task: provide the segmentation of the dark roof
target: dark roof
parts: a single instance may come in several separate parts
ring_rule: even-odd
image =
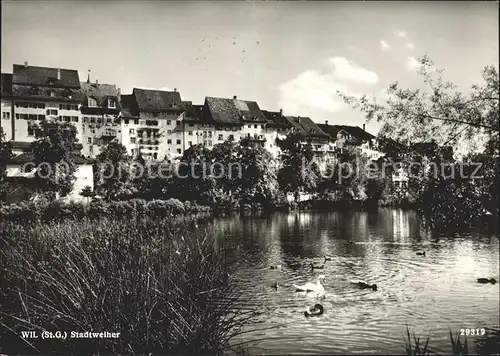
[[[286,117],[282,115],[282,112],[274,112],[270,111],[262,110],[262,112],[268,121],[268,125],[277,127],[286,128],[290,126],[290,124],[286,118]]]
[[[87,106],[87,98],[92,97],[97,101],[97,105],[103,108],[107,108],[108,104],[107,99],[114,99],[117,106],[117,110],[119,110],[118,91],[115,85],[107,84],[90,83],[86,82],[81,82],[81,90],[84,98],[84,105]]]
[[[5,96],[11,96],[12,94],[12,77],[13,75],[9,73],[1,73],[1,93],[2,97]]]
[[[34,154],[31,152],[24,152],[24,153],[11,157],[8,161],[9,164],[22,164],[30,162],[34,162]],[[84,156],[77,154],[73,154],[72,153],[71,158],[76,164],[91,164],[95,161],[93,159],[85,158]]]
[[[13,84],[36,86],[48,86],[55,87],[80,88],[80,82],[77,70],[69,69],[62,69],[46,67],[29,66],[13,64]],[[60,78],[58,81],[58,69],[60,72]]]
[[[120,103],[122,116],[126,118],[137,118],[139,117],[135,110],[134,109],[134,101],[135,103],[134,97],[131,93],[127,95],[121,95],[120,99],[121,99]]]
[[[211,117],[211,119],[217,123],[224,124],[244,124],[240,120],[240,113],[236,107],[233,99],[220,98],[212,97],[206,97],[205,104]]]
[[[204,115],[203,105],[193,105],[191,101],[186,101],[182,103],[185,110],[185,113],[184,120],[188,122],[192,122],[203,123],[207,121],[206,115]],[[211,122],[206,122],[209,123]]]
[[[375,138],[375,136],[367,132],[358,126],[338,125],[318,124],[318,125],[322,130],[330,135],[334,139],[336,139],[338,132],[342,130],[348,133],[355,139],[361,142],[363,141],[370,140]]]
[[[312,136],[316,137],[329,138],[329,135],[322,131],[321,128],[308,117],[299,117],[287,116],[286,118],[291,125],[295,128],[301,133],[307,136]]]
[[[171,91],[149,90],[144,89],[134,88],[132,94],[135,98],[137,104],[140,111],[156,111],[179,110],[183,110],[181,97],[179,91]]]
[[[234,104],[239,113],[240,117],[243,121],[256,122],[268,122],[265,116],[260,109],[256,101],[246,101],[237,99],[233,99]]]

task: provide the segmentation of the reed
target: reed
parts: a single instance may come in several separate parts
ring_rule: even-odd
[[[230,278],[237,265],[228,259],[228,248],[219,244],[213,237],[203,232],[196,237],[188,223],[174,223],[166,221],[91,219],[84,218],[78,221],[70,221],[26,224],[4,223],[1,228],[0,249],[0,326],[1,352],[13,354],[78,354],[157,353],[221,354],[229,345],[231,339],[241,334],[243,326],[257,315],[255,311],[241,308],[245,302]],[[97,331],[120,332],[120,338],[100,339],[69,339],[33,339],[23,338],[20,331],[45,331]]]

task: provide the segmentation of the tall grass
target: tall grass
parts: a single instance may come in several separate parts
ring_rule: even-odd
[[[46,354],[187,353],[219,354],[228,347],[230,340],[241,333],[242,327],[256,315],[254,311],[245,311],[239,307],[242,301],[230,278],[235,265],[227,259],[226,249],[217,246],[210,235],[193,236],[188,226],[164,222],[99,219],[91,220],[85,218],[80,220],[26,225],[7,223],[2,226],[0,242],[0,282],[2,286],[0,294],[0,351],[5,353],[28,354],[42,353]],[[97,331],[120,332],[120,337],[115,339],[22,339],[21,330],[50,331]]]
[[[408,326],[406,326],[407,335],[407,339],[405,338],[404,337],[405,343],[405,345],[406,355],[411,356],[429,355],[428,345],[429,345],[430,336],[428,336],[425,342],[426,343],[422,345],[422,343],[420,337],[416,337],[415,333],[413,333],[413,342],[412,344],[412,340]]]

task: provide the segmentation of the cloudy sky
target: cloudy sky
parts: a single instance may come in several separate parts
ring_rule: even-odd
[[[416,59],[426,53],[438,64],[446,69],[446,76],[464,89],[481,80],[481,69],[486,65],[499,63],[498,34],[498,2],[295,2],[261,1],[257,2],[199,1],[170,2],[124,1],[25,1],[2,1],[1,63],[3,72],[12,72],[12,65],[27,62],[32,65],[79,69],[81,81],[86,79],[89,68],[92,80],[117,85],[126,94],[134,87],[165,89],[178,88],[184,100],[202,103],[205,96],[233,97],[257,101],[262,109],[275,110],[283,109],[285,114],[307,116],[318,122],[361,125],[364,120],[362,115],[346,107],[335,93],[339,90],[348,94],[369,93],[380,94],[394,80],[408,87],[419,86],[420,81],[415,72]],[[366,127],[375,134],[378,129],[378,124],[370,124]]]

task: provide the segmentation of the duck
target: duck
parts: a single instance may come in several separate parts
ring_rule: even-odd
[[[485,278],[479,278],[477,279],[478,283],[484,283],[482,284],[488,283],[495,284],[496,282],[497,281],[493,278],[489,279]]]
[[[296,288],[296,291],[300,291],[313,292],[323,293],[324,292],[324,288],[322,284],[321,285],[321,281],[325,279],[325,274],[324,276],[323,274],[318,276],[315,283],[311,282],[307,282],[307,283],[303,285],[299,285],[293,284],[293,287]]]
[[[421,252],[417,252],[416,255],[421,256],[425,256],[426,255],[425,251]]]
[[[270,269],[277,269],[281,270],[282,266],[281,264],[277,265],[272,265],[271,264]]]
[[[363,281],[356,281],[351,283],[358,285],[361,289],[365,289],[370,288],[376,291],[378,287],[377,286],[376,284],[371,284],[371,285]]]
[[[277,281],[273,284],[273,286],[272,287],[277,290],[279,287],[279,285]]]
[[[324,256],[324,260],[325,262],[328,261],[332,261],[332,257]]]
[[[306,317],[319,316],[323,314],[324,313],[324,309],[322,305],[320,304],[315,304],[313,308],[312,308],[308,306],[304,312],[304,314]]]
[[[311,268],[312,270],[317,269],[324,269],[325,264],[324,266],[324,264],[320,266],[316,266],[312,263],[310,263]]]

